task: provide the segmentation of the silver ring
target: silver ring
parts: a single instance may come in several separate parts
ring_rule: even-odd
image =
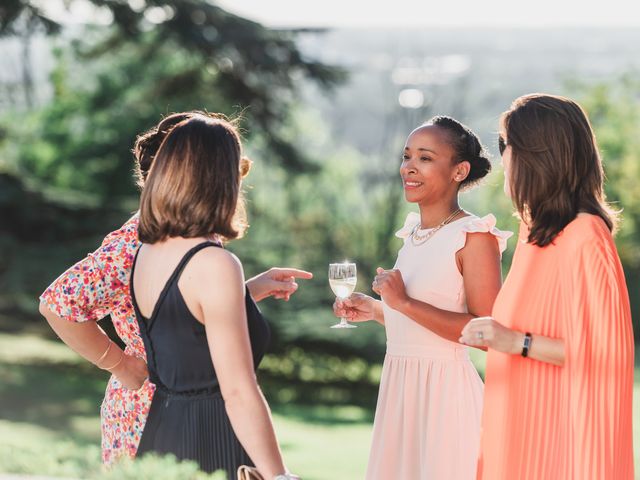
[[[479,333],[478,331],[476,335],[479,340],[483,340],[484,338],[483,332],[480,331]]]

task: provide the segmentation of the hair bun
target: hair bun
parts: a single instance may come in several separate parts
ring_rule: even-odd
[[[142,188],[150,169],[156,154],[160,146],[171,129],[179,123],[201,112],[197,111],[188,111],[190,112],[173,113],[161,120],[158,124],[137,137],[132,152],[136,161],[136,166],[135,171],[137,179],[137,185]]]
[[[462,181],[460,188],[468,188],[474,186],[479,180],[487,175],[491,170],[491,164],[486,151],[482,145],[478,137],[469,127],[450,117],[446,116],[435,116],[425,123],[425,125],[432,125],[443,129],[448,134],[449,142],[455,153],[455,161],[458,163],[464,161],[468,161],[471,167],[468,175],[466,179]]]

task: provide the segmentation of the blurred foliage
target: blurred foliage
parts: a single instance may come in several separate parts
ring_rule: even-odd
[[[314,279],[303,282],[290,302],[267,300],[259,304],[274,329],[271,347],[259,370],[260,382],[273,408],[285,456],[313,473],[306,478],[325,478],[329,454],[342,457],[328,464],[356,479],[362,476],[385,344],[384,329],[371,321],[354,330],[338,331],[327,328],[336,321],[331,312],[333,297],[326,278],[327,264],[348,258],[358,264],[358,290],[368,294],[376,266],[391,267],[401,242],[392,235],[412,207],[403,201],[396,153],[407,132],[431,114],[448,113],[463,120],[475,97],[466,90],[471,78],[438,87],[437,97],[456,99],[458,107],[440,113],[429,106],[410,112],[386,105],[381,134],[350,112],[356,104],[365,117],[380,113],[367,108],[372,89],[354,88],[341,92],[356,97],[355,103],[329,105],[341,120],[330,126],[310,99],[298,94],[303,88],[319,96],[345,76],[343,71],[305,58],[296,45],[297,31],[272,30],[233,15],[205,0],[162,1],[68,0],[93,4],[109,25],[91,25],[53,40],[56,65],[51,74],[52,98],[43,106],[0,113],[0,332],[0,361],[0,465],[4,471],[88,478],[206,478],[190,465],[151,457],[104,472],[99,467],[97,415],[107,376],[76,357],[62,344],[46,340],[55,336],[37,314],[37,295],[60,273],[98,245],[105,234],[121,225],[138,206],[130,150],[137,134],[154,125],[164,113],[195,108],[242,116],[247,153],[256,163],[245,183],[251,226],[246,237],[228,245],[242,259],[247,278],[275,265],[297,266],[314,272]],[[621,228],[616,240],[628,280],[636,335],[640,335],[640,162],[640,74],[634,71],[614,82],[569,82],[565,89],[586,108],[594,125],[606,168],[608,198],[623,210]],[[35,1],[9,0],[0,4],[0,34],[27,38],[35,32],[54,34],[60,30]],[[509,199],[502,192],[502,169],[496,168],[481,187],[462,195],[462,205],[477,214],[495,213],[500,228],[517,230]],[[507,273],[514,246],[513,239],[502,263]],[[490,97],[488,105],[474,106],[491,113],[497,97]],[[361,143],[336,131],[360,132]],[[473,351],[476,364],[483,365],[482,353]],[[370,72],[355,72],[371,83]],[[338,437],[343,444],[326,449]]]
[[[630,296],[636,339],[640,339],[640,155],[640,72],[633,72],[623,75],[616,83],[601,83],[592,85],[576,82],[572,84],[572,88],[577,91],[582,105],[588,113],[596,134],[603,159],[606,177],[605,189],[608,200],[621,212],[620,229],[616,237],[616,243],[625,271]]]
[[[243,116],[252,128],[246,134],[261,134],[272,157],[292,170],[302,171],[313,167],[304,152],[294,143],[283,137],[290,109],[297,96],[297,85],[308,79],[327,89],[335,85],[345,76],[340,69],[304,58],[295,43],[296,31],[274,30],[229,13],[214,4],[201,0],[129,2],[118,0],[72,0],[68,3],[92,3],[96,8],[96,13],[111,14],[111,26],[87,26],[72,42],[73,47],[57,49],[57,66],[52,75],[54,98],[47,106],[28,117],[13,132],[20,148],[20,169],[58,187],[88,192],[113,202],[134,193],[130,180],[131,168],[129,151],[136,135],[156,123],[160,114],[193,109],[201,109]],[[24,16],[39,15],[38,2],[20,1],[5,5],[0,31],[16,33],[16,29],[25,28],[20,21]]]
[[[197,463],[189,461],[179,461],[171,455],[162,456],[147,455],[134,461],[130,459],[123,459],[109,469],[103,467],[100,460],[100,449],[95,445],[79,449],[73,442],[63,441],[47,445],[46,454],[42,454],[42,447],[39,443],[29,444],[10,445],[0,450],[0,471],[5,472],[27,474],[43,474],[90,480],[146,480],[169,479],[200,480],[226,480],[227,476],[222,472],[207,474],[199,470]],[[34,435],[42,435],[41,431]]]
[[[42,31],[47,34],[54,34],[60,32],[61,26],[44,13],[42,8],[36,2],[26,2],[23,0],[4,0],[0,6],[0,36],[11,36],[22,35],[25,33],[32,33],[36,31]]]
[[[0,313],[36,312],[36,296],[63,270],[97,246],[104,235],[124,222],[137,206],[130,149],[137,134],[155,124],[162,113],[203,107],[228,114],[243,113],[247,152],[256,162],[246,182],[251,227],[246,237],[228,245],[242,259],[247,278],[275,265],[297,266],[314,272],[314,280],[305,281],[289,303],[267,300],[259,305],[274,327],[271,353],[260,370],[267,395],[279,403],[355,404],[372,409],[385,347],[384,329],[371,322],[351,331],[331,331],[333,297],[325,277],[328,263],[348,258],[358,263],[358,290],[368,294],[376,266],[391,267],[401,242],[392,235],[412,207],[404,203],[398,175],[397,142],[431,112],[427,108],[398,119],[399,111],[390,109],[383,136],[371,139],[370,145],[381,145],[376,154],[362,151],[337,136],[314,108],[296,95],[307,84],[334,85],[342,72],[305,59],[295,46],[295,31],[274,31],[232,15],[206,1],[139,2],[135,10],[127,1],[91,1],[112,16],[112,25],[86,27],[71,46],[59,41],[52,75],[53,99],[40,108],[24,112],[10,112],[1,117],[0,233]],[[635,321],[640,321],[640,238],[640,191],[636,185],[639,178],[639,74],[630,74],[613,83],[567,85],[590,113],[606,163],[608,196],[624,209],[618,244],[627,275]],[[517,229],[510,202],[502,192],[502,173],[496,168],[482,187],[462,195],[462,204],[478,215],[494,212],[501,228]],[[502,263],[507,272],[513,250],[513,239]],[[453,82],[448,88],[453,96],[461,86]]]
[[[118,462],[113,468],[103,471],[95,476],[87,477],[99,480],[156,480],[160,478],[192,480],[227,480],[227,475],[223,472],[217,472],[213,474],[207,474],[200,471],[196,462],[188,461],[177,461],[176,458],[170,455],[162,456],[150,455],[147,455],[135,461],[128,459]]]

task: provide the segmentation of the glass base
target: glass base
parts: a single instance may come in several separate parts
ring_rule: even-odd
[[[357,326],[346,322],[342,323],[342,322],[329,327],[332,328],[336,329],[343,328],[357,328]]]

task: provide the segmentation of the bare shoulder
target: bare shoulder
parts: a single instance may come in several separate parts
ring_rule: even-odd
[[[499,245],[495,236],[489,232],[468,232],[465,245],[461,250],[461,252],[464,256],[473,255],[471,256],[486,254],[499,254]]]
[[[220,313],[229,308],[233,309],[242,308],[245,289],[242,265],[236,256],[224,249],[211,247],[203,249],[196,253],[186,267],[179,281],[180,289],[189,308],[202,323],[206,323],[212,319],[225,317]],[[216,312],[213,316],[210,312]]]
[[[494,235],[488,232],[467,232],[465,245],[461,249],[456,252],[456,262],[458,269],[463,276],[467,273],[479,269],[486,272],[487,269],[497,265],[497,269],[499,270],[501,255],[498,241]]]
[[[212,247],[210,248],[205,248],[196,253],[189,265],[190,274],[199,279],[204,280],[218,280],[222,278],[227,279],[231,282],[235,280],[243,280],[243,271],[241,262],[234,254],[222,248]]]

